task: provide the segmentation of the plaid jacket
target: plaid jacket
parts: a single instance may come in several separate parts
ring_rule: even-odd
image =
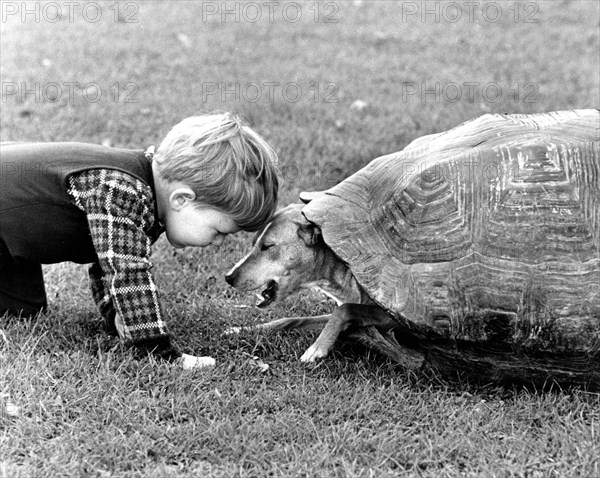
[[[155,224],[155,203],[152,189],[140,180],[124,172],[106,169],[94,169],[71,175],[68,179],[68,192],[77,207],[86,213],[92,240],[98,257],[98,262],[91,265],[89,270],[92,293],[101,313],[110,324],[113,320],[121,338],[136,343],[168,337],[168,332],[161,311],[158,294],[151,272],[152,264],[150,260],[151,245],[164,230],[159,224]]]

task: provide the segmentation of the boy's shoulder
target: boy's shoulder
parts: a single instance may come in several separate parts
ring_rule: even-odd
[[[151,186],[132,174],[119,170],[104,168],[95,168],[74,173],[69,176],[67,181],[69,194],[76,200],[87,202],[91,200],[95,202],[101,202],[107,205],[111,204],[115,205],[125,213],[136,211],[141,207],[145,208],[154,205],[154,192]]]
[[[109,168],[91,168],[71,173],[68,177],[69,184],[74,185],[79,189],[87,190],[100,187],[125,191],[130,192],[145,193],[153,190],[152,186],[131,173],[122,170]]]
[[[153,190],[149,185],[132,175],[119,170],[100,168],[96,168],[72,174],[68,179],[70,196],[78,207],[88,214],[93,214],[97,216],[116,216],[123,218],[134,219],[134,223],[142,223],[149,236],[156,237],[161,233],[159,222],[156,217],[156,207]]]

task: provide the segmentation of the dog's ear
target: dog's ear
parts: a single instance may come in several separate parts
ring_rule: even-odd
[[[297,232],[299,237],[309,246],[313,246],[320,242],[322,238],[321,230],[316,226],[308,222],[299,224]]]
[[[304,192],[300,192],[299,197],[302,202],[306,204],[310,203],[309,202],[323,194],[324,194],[324,191],[310,191],[312,192],[302,191]]]

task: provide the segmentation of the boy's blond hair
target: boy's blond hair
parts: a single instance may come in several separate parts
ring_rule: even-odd
[[[248,231],[257,231],[270,219],[276,208],[279,183],[279,173],[277,167],[277,155],[264,139],[249,127],[243,124],[240,118],[229,113],[215,113],[186,118],[171,129],[158,148],[154,156],[160,177],[169,182],[178,181],[187,185],[196,193],[196,202],[214,207],[231,216],[240,229]]]

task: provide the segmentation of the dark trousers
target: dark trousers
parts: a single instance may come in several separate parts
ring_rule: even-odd
[[[31,316],[45,310],[47,306],[47,301],[41,265],[33,262],[11,256],[2,238],[0,238],[0,316],[8,312],[12,315]]]

